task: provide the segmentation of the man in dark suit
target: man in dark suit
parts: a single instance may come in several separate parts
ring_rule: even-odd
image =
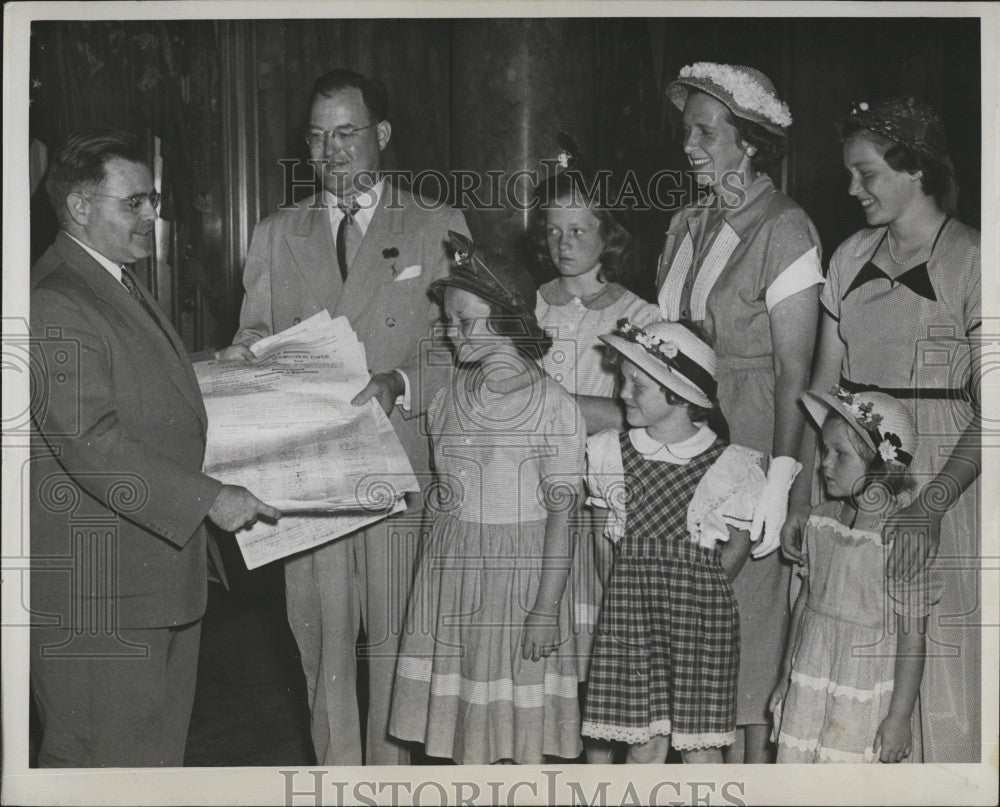
[[[225,485],[201,473],[207,425],[203,399],[182,342],[164,314],[126,266],[152,253],[158,196],[138,140],[115,129],[93,129],[73,134],[53,157],[45,185],[62,227],[53,244],[32,268],[30,308],[33,372],[32,416],[41,448],[31,467],[31,681],[42,725],[38,764],[46,767],[181,766],[194,695],[201,619],[206,607],[209,545],[204,517],[226,530],[237,530],[263,516],[276,519],[281,515],[242,487]]]
[[[346,316],[365,347],[373,381],[353,401],[359,406],[375,396],[386,410],[418,476],[426,477],[429,469],[428,440],[418,418],[430,386],[428,368],[420,366],[421,349],[441,313],[426,293],[430,283],[448,272],[448,260],[444,245],[448,230],[469,234],[462,214],[452,208],[437,206],[377,178],[381,155],[391,136],[385,91],[379,84],[351,71],[335,70],[319,77],[313,85],[306,137],[314,167],[321,172],[322,192],[263,220],[255,229],[244,273],[245,295],[235,344],[219,353],[220,358],[251,358],[247,346],[327,308],[332,316]],[[369,675],[366,763],[406,764],[407,750],[386,734],[398,641],[412,575],[414,537],[398,527],[419,519],[420,503],[415,501],[402,519],[394,518],[296,557],[285,563],[289,620],[299,646],[308,686],[314,746],[319,764],[358,764],[362,762],[355,647],[362,623],[366,632]]]

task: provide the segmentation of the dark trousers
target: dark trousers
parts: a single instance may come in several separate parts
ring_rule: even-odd
[[[201,628],[200,620],[182,626],[146,629],[119,629],[117,638],[77,636],[70,641],[69,629],[35,627],[31,631],[31,685],[38,709],[42,730],[38,761],[38,767],[116,767],[181,766],[194,699]]]

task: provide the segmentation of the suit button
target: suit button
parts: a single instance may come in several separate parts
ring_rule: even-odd
[[[301,322],[301,318],[297,317],[296,317],[292,319],[292,324],[295,325],[299,324]]]
[[[394,318],[390,316],[386,318],[385,323],[387,327],[391,328],[395,326],[396,322]]]
[[[688,310],[684,309],[681,313],[682,318],[688,318],[690,314]]]

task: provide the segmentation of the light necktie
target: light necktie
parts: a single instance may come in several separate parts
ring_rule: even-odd
[[[337,258],[342,280],[346,282],[350,266],[354,258],[363,237],[361,229],[356,220],[356,214],[359,208],[355,200],[348,206],[340,205],[343,214],[337,230],[336,241]]]

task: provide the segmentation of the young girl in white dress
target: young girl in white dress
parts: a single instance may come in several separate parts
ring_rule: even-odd
[[[577,665],[568,632],[572,607],[566,585],[570,565],[569,516],[583,487],[585,425],[573,398],[536,363],[552,342],[535,320],[535,285],[529,273],[517,264],[479,248],[451,232],[457,263],[449,276],[433,283],[430,292],[442,300],[448,337],[454,347],[455,365],[449,383],[437,393],[428,413],[437,489],[427,492],[430,530],[421,552],[399,656],[389,732],[399,738],[423,743],[429,756],[449,758],[460,764],[514,763],[541,764],[547,756],[575,759],[581,752]]]
[[[899,762],[913,755],[915,740],[910,727],[924,666],[926,620],[932,596],[925,571],[908,582],[888,579],[885,568],[892,545],[883,545],[882,524],[898,507],[897,496],[916,487],[908,467],[916,451],[914,423],[905,405],[888,394],[873,392],[851,394],[836,387],[830,394],[806,393],[801,397],[810,415],[822,429],[822,475],[829,500],[815,507],[806,524],[803,542],[803,583],[794,608],[781,680],[771,696],[778,742],[778,762]]]

